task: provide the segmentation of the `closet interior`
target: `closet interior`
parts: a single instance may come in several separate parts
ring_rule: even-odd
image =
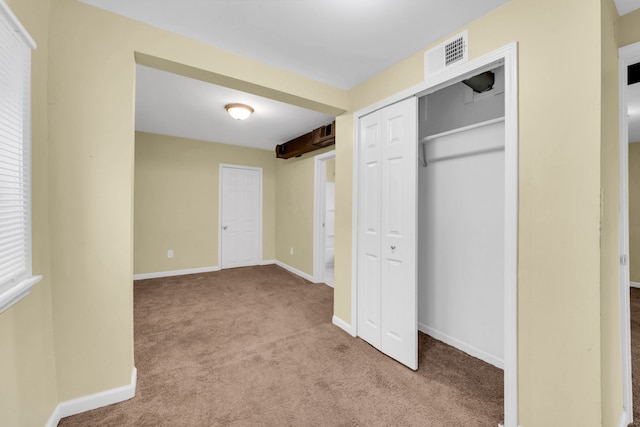
[[[418,269],[418,330],[498,367],[504,368],[504,282],[505,162],[504,155],[505,129],[504,66],[499,66],[470,79],[419,97],[418,104],[418,213],[417,217],[418,239],[417,265]]]

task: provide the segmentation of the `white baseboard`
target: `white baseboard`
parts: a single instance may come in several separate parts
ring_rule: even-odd
[[[630,418],[626,411],[623,410],[619,418],[619,420],[617,424],[617,427],[626,427],[630,425],[632,420]]]
[[[88,411],[112,404],[121,402],[133,398],[135,395],[137,380],[137,370],[134,366],[132,370],[131,380],[130,384],[90,395],[62,402],[58,404],[45,426],[46,427],[56,427],[62,418]]]
[[[630,287],[639,288],[640,288],[640,282],[635,282],[631,281],[630,283]]]
[[[52,414],[45,425],[45,427],[56,427],[61,419],[63,418],[60,413],[60,405],[57,405]]]
[[[274,260],[264,260],[260,262],[259,265],[271,265],[276,264],[276,261]]]
[[[332,323],[338,327],[342,329],[351,335],[355,337],[356,335],[356,330],[349,324],[334,315],[332,318]]]
[[[472,356],[482,360],[501,369],[504,369],[504,360],[497,357],[475,347],[457,339],[432,328],[422,323],[418,323],[418,328],[420,331],[434,338],[458,349]]]
[[[297,275],[315,284],[314,277],[297,269],[286,264],[281,262],[282,261],[275,260],[275,264],[291,272],[292,273]]]
[[[139,274],[133,274],[133,280],[139,280],[157,278],[176,276],[192,274],[210,272],[219,271],[221,267],[217,266],[210,267],[205,267],[189,269],[177,270],[160,272]]]

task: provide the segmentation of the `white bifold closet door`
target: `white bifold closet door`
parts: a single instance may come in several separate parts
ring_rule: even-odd
[[[358,228],[357,285],[357,332],[359,336],[384,353],[413,369],[417,369],[417,343],[416,200],[417,170],[417,99],[412,97],[362,117],[359,122]]]

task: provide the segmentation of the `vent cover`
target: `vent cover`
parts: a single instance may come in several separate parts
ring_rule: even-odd
[[[468,58],[468,31],[464,32],[444,42],[425,53],[425,79],[426,79],[458,64],[467,62]]]

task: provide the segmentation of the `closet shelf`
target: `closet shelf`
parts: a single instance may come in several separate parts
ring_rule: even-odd
[[[504,122],[505,120],[504,116],[485,121],[447,131],[432,135],[427,136],[420,139],[419,150],[420,148],[420,162],[423,167],[427,167],[430,162],[454,159],[456,158],[465,157],[471,155],[484,154],[504,149],[494,147],[486,148],[470,151],[463,155],[462,154],[450,155],[433,159],[429,162],[427,159],[427,143],[436,139],[456,134],[491,125],[497,123]]]
[[[458,128],[432,135],[426,136],[420,139],[420,143],[425,143],[438,138],[454,134],[463,132],[477,128],[490,125],[496,123],[502,122],[506,119],[504,116],[496,118],[481,122],[476,123],[471,125]]]

